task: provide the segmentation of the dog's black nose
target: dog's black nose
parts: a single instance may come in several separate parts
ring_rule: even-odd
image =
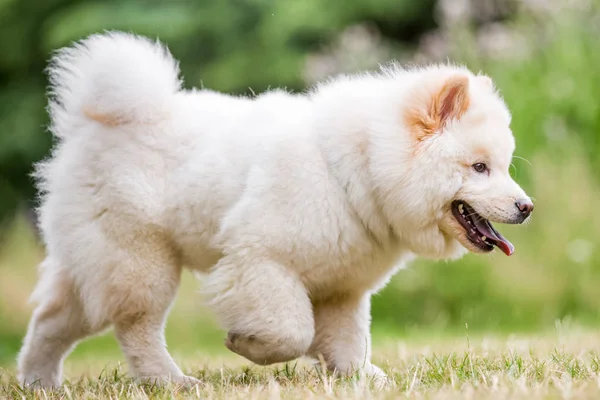
[[[532,212],[534,208],[534,205],[530,199],[518,199],[515,204],[521,213],[523,217],[523,219],[526,219]]]

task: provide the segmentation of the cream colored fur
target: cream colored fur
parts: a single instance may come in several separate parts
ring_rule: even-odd
[[[41,197],[40,222],[48,252],[32,299],[37,303],[18,361],[20,380],[27,384],[60,385],[63,360],[78,341],[113,326],[132,373],[137,378],[196,382],[180,370],[167,351],[163,332],[167,315],[177,291],[183,267],[206,275],[202,291],[227,332],[226,347],[260,365],[288,361],[302,356],[323,357],[329,369],[349,373],[358,369],[370,375],[385,376],[370,360],[370,295],[382,288],[397,269],[416,256],[443,259],[460,257],[468,246],[449,214],[449,203],[456,198],[467,199],[484,217],[507,223],[516,216],[515,199],[527,197],[507,173],[515,143],[509,128],[510,115],[488,78],[476,76],[460,66],[438,66],[409,70],[393,66],[371,75],[343,76],[321,84],[306,94],[294,95],[276,89],[252,99],[224,95],[206,90],[188,91],[181,89],[177,64],[165,48],[146,39],[116,32],[93,36],[56,54],[50,67],[52,131],[59,140],[51,157],[36,168]],[[445,108],[460,100],[451,88],[440,94],[445,81],[458,75],[465,100],[463,113],[448,114],[437,132],[418,133],[406,111],[428,113],[432,97],[438,96]],[[475,174],[469,166],[483,156],[493,171],[488,177]]]

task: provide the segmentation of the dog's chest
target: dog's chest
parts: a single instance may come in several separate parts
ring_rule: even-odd
[[[370,251],[360,250],[352,248],[329,255],[328,259],[314,260],[314,265],[301,268],[301,278],[314,299],[323,298],[338,294],[353,293],[375,292],[381,289],[398,269],[405,264],[407,257],[403,257],[400,251],[396,249],[389,249],[385,250],[377,248]]]

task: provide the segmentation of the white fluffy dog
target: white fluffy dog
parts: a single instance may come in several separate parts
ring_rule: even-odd
[[[513,247],[488,222],[520,223],[527,219],[534,205],[508,174],[514,146],[508,110],[488,77],[474,75],[465,68],[447,65],[408,70],[393,66],[374,74],[343,76],[321,84],[306,94],[296,95],[277,90],[252,98],[234,97],[205,90],[182,90],[177,63],[162,45],[130,34],[112,33],[92,36],[57,53],[50,67],[52,131],[59,141],[51,158],[37,167],[37,179],[43,198],[39,217],[47,250],[33,298],[37,303],[18,361],[19,375],[24,384],[60,385],[63,360],[77,341],[113,326],[134,377],[192,383],[195,379],[184,375],[167,351],[163,334],[167,314],[176,294],[183,266],[206,275],[204,287],[209,303],[228,332],[225,344],[230,350],[260,365],[283,362],[303,356],[322,357],[330,370],[385,376],[370,360],[370,299],[406,261],[416,256],[440,259],[457,258],[467,250],[483,253],[497,247],[509,255]]]

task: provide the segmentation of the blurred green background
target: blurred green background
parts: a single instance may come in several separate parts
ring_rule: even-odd
[[[47,156],[53,140],[47,130],[44,69],[52,51],[90,33],[111,29],[125,30],[162,39],[180,61],[187,87],[204,87],[234,93],[260,92],[279,85],[298,92],[331,74],[376,68],[379,62],[395,59],[408,64],[452,60],[492,76],[512,111],[517,150],[511,173],[537,201],[533,221],[525,227],[499,227],[517,246],[513,257],[471,255],[452,263],[418,261],[398,274],[387,288],[373,299],[373,327],[376,337],[463,333],[467,323],[470,332],[500,332],[547,330],[566,320],[590,327],[597,327],[600,304],[600,254],[597,246],[600,235],[600,156],[600,0],[324,0],[220,0],[170,1],[0,0],[0,364],[12,364],[32,309],[27,300],[36,280],[36,266],[44,254],[35,230],[35,192],[29,175],[33,163]],[[201,305],[197,281],[188,273],[170,318],[167,337],[173,352],[223,352],[222,332],[217,329],[210,314]],[[111,335],[85,342],[74,355],[119,354]]]

